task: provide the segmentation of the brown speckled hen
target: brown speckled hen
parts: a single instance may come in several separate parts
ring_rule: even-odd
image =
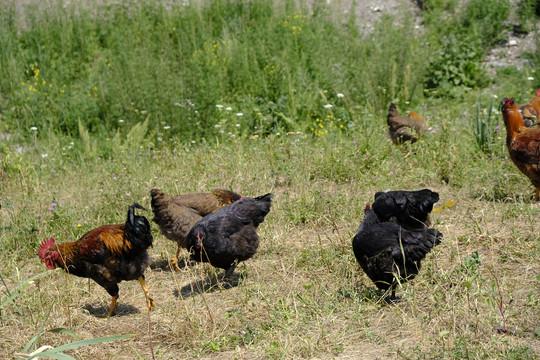
[[[162,234],[167,238],[178,243],[178,248],[174,258],[170,259],[171,268],[175,270],[179,270],[178,261],[179,254],[182,248],[187,248],[186,237],[191,228],[206,215],[213,213],[225,206],[229,205],[243,197],[235,192],[223,189],[215,189],[209,193],[193,193],[174,196],[171,196],[158,189],[152,189],[150,193],[152,198],[151,204],[154,215],[153,221],[158,225]]]
[[[119,291],[118,282],[137,279],[140,283],[145,294],[148,310],[154,309],[154,302],[150,295],[144,279],[144,271],[148,267],[150,258],[146,248],[152,246],[153,239],[148,221],[144,216],[136,215],[134,209],[145,209],[135,202],[129,208],[126,222],[121,224],[100,226],[84,234],[79,240],[60,244],[55,244],[54,238],[44,240],[39,249],[39,257],[49,269],[61,268],[72,275],[92,279],[105,289],[113,298],[108,316],[114,315]]]
[[[396,144],[400,144],[406,141],[416,142],[422,132],[426,131],[428,127],[427,122],[424,117],[415,112],[411,111],[410,116],[403,116],[398,114],[396,107],[393,103],[391,103],[389,109],[387,117],[387,122],[389,129],[389,134],[392,141]]]

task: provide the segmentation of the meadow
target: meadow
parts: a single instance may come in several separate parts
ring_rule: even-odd
[[[540,231],[540,205],[532,200],[533,187],[508,158],[504,125],[497,105],[504,96],[525,104],[540,86],[538,53],[530,52],[528,67],[500,67],[492,77],[481,64],[488,49],[501,44],[512,27],[509,16],[519,20],[523,31],[538,24],[533,1],[524,1],[518,9],[505,0],[423,1],[422,30],[415,29],[414,17],[405,6],[401,15],[381,17],[371,33],[360,33],[354,11],[344,14],[339,2],[243,1],[158,2],[150,0],[121,3],[104,1],[91,6],[53,1],[38,6],[0,0],[0,232],[0,358],[15,358],[47,344],[57,349],[57,359],[168,359],[191,358],[220,359],[536,359],[540,354]],[[129,205],[136,201],[150,210],[150,190],[156,186],[172,194],[228,188],[250,197],[274,192],[273,209],[259,228],[260,248],[255,257],[238,266],[234,286],[227,288],[214,281],[217,271],[205,264],[170,272],[165,266],[177,247],[153,226],[152,264],[145,275],[157,308],[149,314],[138,282],[121,282],[117,316],[104,319],[95,316],[108,310],[111,297],[96,283],[45,268],[36,255],[41,240],[54,236],[57,242],[73,241],[97,225],[123,222]],[[389,305],[360,268],[352,252],[351,240],[363,216],[363,209],[378,190],[429,188],[440,193],[440,204],[454,203],[433,215],[433,226],[444,234],[443,242],[428,255],[417,279],[398,288],[401,301]],[[413,109],[427,118],[431,128],[418,143],[395,146],[387,136],[386,115],[390,101],[403,113]],[[69,349],[69,344],[84,340],[83,346]],[[88,344],[106,336],[107,342]]]

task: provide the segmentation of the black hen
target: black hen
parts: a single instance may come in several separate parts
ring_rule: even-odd
[[[418,229],[430,226],[431,223],[429,215],[433,209],[433,205],[439,200],[439,194],[428,189],[414,191],[399,191],[377,192],[375,195],[375,200],[372,206],[373,210],[381,222],[393,222],[402,226],[408,229]]]
[[[421,261],[432,248],[440,243],[443,234],[433,229],[424,228],[408,230],[392,222],[381,222],[368,203],[365,209],[365,216],[357,231],[352,243],[355,256],[364,271],[379,289],[385,290],[392,289],[391,299],[395,299],[395,288],[398,283],[413,279],[419,272],[421,265]]]
[[[188,249],[192,250],[191,259],[200,262],[208,262],[215,267],[226,269],[225,278],[227,279],[231,276],[238,262],[251,258],[257,251],[259,239],[255,229],[263,222],[271,207],[272,194],[267,194],[256,198],[243,198],[228,206],[222,208],[216,212],[205,217],[195,224],[187,236]]]

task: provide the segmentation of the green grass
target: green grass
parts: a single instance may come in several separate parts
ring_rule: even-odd
[[[128,7],[112,4],[94,9],[54,7],[26,12],[24,28],[13,7],[3,6],[0,36],[0,79],[1,135],[10,137],[0,143],[0,166],[1,358],[9,358],[40,334],[34,348],[47,344],[57,348],[72,341],[130,334],[136,337],[65,351],[74,358],[176,359],[181,358],[383,358],[387,356],[409,359],[534,359],[540,354],[538,308],[540,238],[538,232],[539,206],[531,201],[532,186],[507,157],[502,119],[488,98],[511,96],[524,103],[540,84],[526,79],[535,69],[504,68],[496,78],[474,84],[474,89],[452,84],[449,94],[441,87],[427,88],[430,74],[425,71],[440,44],[427,41],[440,32],[427,18],[458,10],[430,0],[423,37],[407,40],[413,29],[412,19],[384,17],[371,34],[358,34],[354,17],[335,23],[336,14],[317,1],[311,11],[287,1],[276,5],[260,0],[247,3],[211,1],[168,9],[147,1]],[[74,240],[98,225],[121,222],[133,201],[150,208],[149,190],[156,186],[172,194],[226,187],[251,197],[273,191],[275,195],[273,209],[260,227],[261,245],[255,257],[238,266],[239,285],[228,289],[209,286],[215,270],[200,265],[175,274],[158,267],[176,250],[153,225],[154,247],[150,249],[154,265],[145,274],[157,309],[147,316],[144,296],[137,282],[121,282],[118,316],[99,320],[93,313],[107,310],[111,299],[98,284],[57,271],[32,279],[46,269],[36,256],[40,240],[53,236],[60,242]],[[444,234],[443,242],[426,259],[418,278],[398,289],[403,301],[388,306],[357,264],[350,242],[376,190],[426,188],[440,192],[442,204],[454,199],[455,205],[433,214],[434,227]],[[386,114],[389,101],[396,101],[399,111],[414,110],[427,117],[431,130],[417,143],[395,147],[387,137]],[[496,331],[502,324],[513,330],[507,333]],[[38,90],[28,94],[30,84]]]

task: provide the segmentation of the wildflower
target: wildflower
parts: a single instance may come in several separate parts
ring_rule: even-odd
[[[214,124],[215,128],[218,128],[222,126],[220,124],[216,124],[215,126]]]
[[[223,105],[217,104],[216,107],[221,110],[223,107]]]
[[[239,112],[240,113],[236,113],[236,116],[240,116],[239,117],[243,116],[243,113]]]
[[[81,227],[82,225],[81,224],[77,224],[77,227]]]
[[[498,124],[495,128],[495,131],[499,131],[501,128]]]
[[[324,104],[324,108],[329,109],[330,109],[334,106],[330,104],[326,104],[325,106]]]
[[[29,128],[31,129],[29,130],[36,131],[39,129],[37,127],[33,126]]]
[[[126,193],[125,195],[129,197],[130,195],[130,193]]]
[[[57,205],[57,203],[53,202],[51,205],[51,207],[56,207]]]
[[[238,123],[234,126],[239,127],[240,127],[240,123],[239,125]]]
[[[529,77],[526,79],[530,81],[534,80],[534,77]]]
[[[44,153],[46,154],[41,154],[42,158],[44,158],[48,157],[48,154]]]
[[[126,120],[121,119],[118,120],[119,123],[122,123]]]
[[[52,208],[49,208],[49,211],[52,211],[50,212],[54,211],[54,208],[50,207]]]
[[[165,128],[163,129],[167,130],[171,128],[171,126],[168,125],[163,127]]]
[[[394,172],[392,171],[390,171],[388,175],[390,176],[394,175]]]
[[[343,98],[344,96],[345,95],[341,93],[337,93],[337,97],[339,98]]]
[[[232,107],[227,107],[226,110],[228,111],[232,111]]]
[[[497,99],[499,97],[495,94],[494,93],[493,98]]]

